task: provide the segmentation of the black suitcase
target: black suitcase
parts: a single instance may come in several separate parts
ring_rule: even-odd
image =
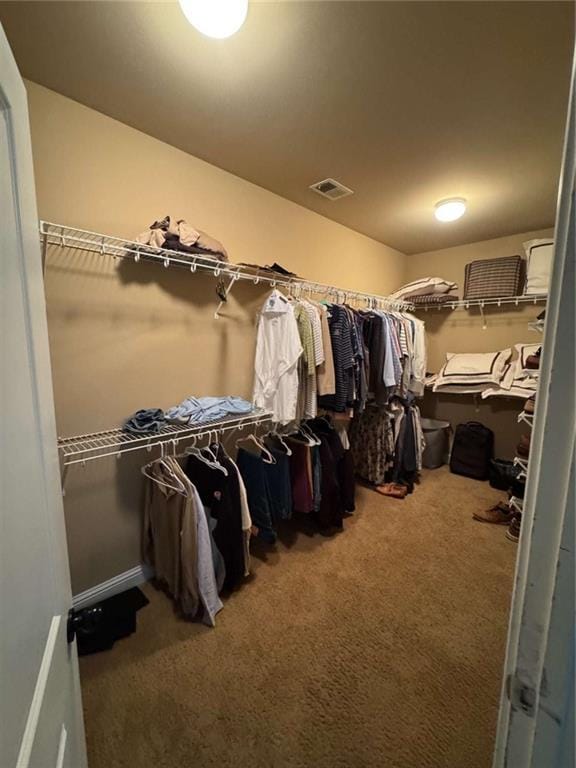
[[[450,469],[453,473],[480,480],[485,480],[489,477],[490,461],[493,457],[494,433],[490,429],[478,422],[469,422],[458,425],[455,431],[450,461]]]

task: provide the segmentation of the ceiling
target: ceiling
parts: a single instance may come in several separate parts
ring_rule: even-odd
[[[24,76],[408,254],[547,227],[553,224],[573,42],[573,7],[570,2],[288,2],[252,4],[246,24],[236,36],[220,42],[202,37],[187,23],[177,4],[162,2],[1,2],[0,18]],[[433,217],[434,202],[455,195],[469,200],[469,212],[458,222],[440,225]],[[307,189],[310,184],[331,176],[356,191],[354,195],[331,203]]]

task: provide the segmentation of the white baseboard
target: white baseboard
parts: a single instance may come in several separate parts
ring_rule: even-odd
[[[141,584],[150,579],[153,575],[153,569],[149,566],[141,564],[108,580],[78,594],[73,597],[73,608],[78,609],[83,608],[103,600],[128,589]]]

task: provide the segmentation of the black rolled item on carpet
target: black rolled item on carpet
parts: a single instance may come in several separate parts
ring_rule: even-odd
[[[512,461],[501,459],[491,459],[489,467],[489,483],[491,487],[499,490],[508,491],[512,486],[521,470],[519,466],[514,465]]]
[[[76,630],[77,647],[80,656],[87,655],[111,649],[116,641],[132,634],[136,631],[136,612],[150,602],[139,588],[134,587],[94,605],[79,611],[78,614],[86,613],[86,621],[81,623]]]

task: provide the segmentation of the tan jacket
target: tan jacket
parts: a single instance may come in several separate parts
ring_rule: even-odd
[[[177,601],[185,614],[192,616],[197,613],[199,601],[197,575],[197,535],[196,512],[192,498],[187,492],[181,492],[174,487],[178,484],[168,460],[166,464],[160,461],[154,462],[150,467],[150,472],[156,480],[148,478],[145,491],[143,538],[143,551],[144,561],[154,567],[156,578],[165,585],[170,593]]]
[[[324,351],[324,362],[319,365],[317,369],[317,387],[319,395],[330,395],[336,392],[333,354],[330,334],[328,320],[328,310],[326,306],[321,304],[316,304],[320,311],[320,316],[322,336],[322,340]]]

